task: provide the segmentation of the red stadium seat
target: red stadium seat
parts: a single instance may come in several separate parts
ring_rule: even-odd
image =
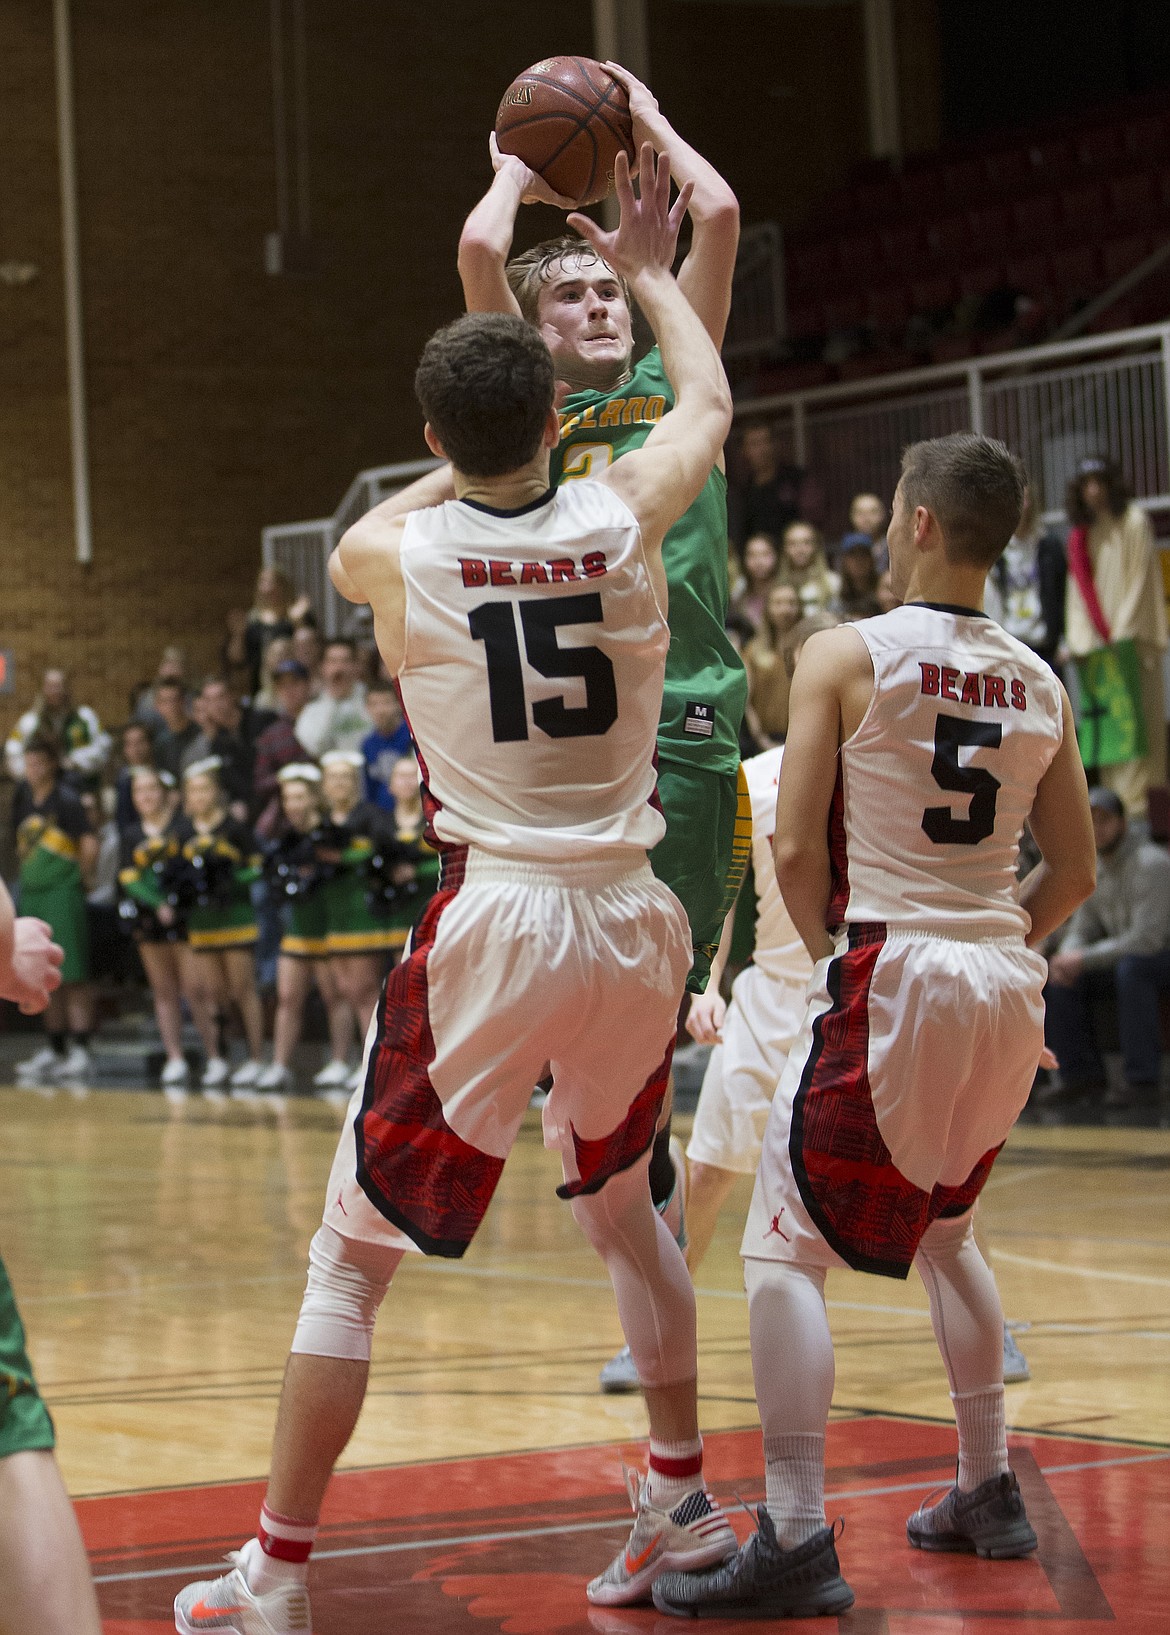
[[[1000,197],[1010,197],[1034,186],[1037,178],[1037,168],[1028,149],[1013,148],[986,155],[984,165],[990,190]]]
[[[894,330],[904,326],[910,315],[910,297],[905,285],[893,285],[885,288],[873,289],[868,292],[865,302],[867,316],[871,324],[882,330]]]
[[[1091,237],[1099,232],[1104,209],[1104,192],[1101,184],[1089,182],[1065,187],[1061,191],[1061,206],[1067,228]]]
[[[1011,214],[1017,243],[1022,247],[1041,244],[1050,245],[1059,232],[1062,220],[1058,196],[1053,192],[1043,191],[1029,194],[1014,200],[1011,205]]]
[[[941,217],[929,226],[926,233],[926,240],[932,259],[945,266],[953,266],[970,257],[972,245],[972,231],[966,212]]]
[[[1059,251],[1052,257],[1051,266],[1052,281],[1057,289],[1066,295],[1081,296],[1094,293],[1100,281],[1099,261],[1096,245],[1090,243]]]
[[[911,295],[914,312],[925,314],[946,311],[954,305],[956,297],[956,285],[954,280],[946,275],[916,280],[911,287]]]
[[[858,185],[855,190],[859,219],[879,223],[894,214],[899,204],[899,188],[893,177],[886,175]]]
[[[1103,124],[1082,132],[1075,142],[1075,150],[1078,161],[1083,165],[1104,171],[1115,166],[1121,161],[1123,150],[1120,132],[1115,124]]]
[[[1126,122],[1123,134],[1124,147],[1131,160],[1147,164],[1160,158],[1170,150],[1170,113],[1155,113],[1136,117]]]
[[[908,272],[923,253],[924,239],[921,227],[915,222],[894,224],[879,231],[885,265],[892,271]]]
[[[1074,165],[1073,147],[1067,137],[1058,135],[1036,141],[1029,150],[1036,176],[1050,182],[1064,178]]]
[[[960,294],[965,297],[986,295],[1004,283],[1004,268],[998,260],[979,263],[963,268],[958,275],[958,282]]]
[[[942,177],[944,195],[951,208],[961,208],[983,197],[987,190],[987,175],[983,161],[979,157],[958,161],[953,161],[947,165]]]
[[[1008,246],[1011,236],[1011,217],[1006,204],[996,203],[969,210],[967,214],[971,241],[983,253],[1002,253]]]
[[[1122,222],[1148,220],[1154,207],[1154,176],[1147,170],[1119,176],[1109,183],[1108,194],[1111,212],[1115,221]]]
[[[1104,246],[1102,253],[1102,265],[1104,281],[1107,287],[1132,270],[1149,254],[1152,247],[1149,234],[1132,234],[1111,241]]]
[[[1037,297],[1048,288],[1050,281],[1049,258],[1041,253],[1015,257],[1008,261],[1005,269],[1007,285]]]

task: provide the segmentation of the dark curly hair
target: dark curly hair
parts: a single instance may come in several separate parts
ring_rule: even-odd
[[[1108,510],[1115,519],[1123,516],[1132,497],[1132,492],[1117,461],[1105,454],[1088,456],[1079,462],[1075,473],[1068,486],[1066,496],[1066,512],[1071,525],[1089,527],[1097,519],[1085,502],[1083,495],[1084,483],[1091,478],[1097,478],[1106,486]]]
[[[536,455],[554,398],[554,368],[548,348],[533,327],[518,316],[475,312],[463,316],[436,332],[426,344],[415,375],[415,393],[428,421],[456,470],[472,478],[493,478],[520,469]]]

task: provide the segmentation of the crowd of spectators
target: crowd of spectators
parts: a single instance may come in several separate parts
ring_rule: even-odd
[[[405,942],[407,928],[437,876],[437,860],[424,842],[417,763],[395,690],[371,646],[321,636],[309,609],[281,572],[264,568],[250,613],[231,614],[217,671],[192,677],[180,648],[164,648],[153,677],[134,690],[126,722],[111,734],[88,704],[74,700],[65,670],[53,666],[5,743],[5,765],[12,781],[11,846],[21,910],[49,920],[67,952],[63,984],[45,1017],[45,1043],[17,1069],[22,1082],[82,1082],[93,1069],[88,1046],[95,1024],[95,981],[147,980],[164,1049],[163,1083],[178,1091],[191,1077],[192,1055],[182,1045],[183,1002],[201,1036],[203,1088],[247,1092],[290,1088],[290,1051],[264,1061],[265,993],[276,999],[278,968],[300,960],[304,973],[286,974],[281,986],[283,1045],[297,1037],[313,974],[329,1018],[330,1053],[322,1083],[339,1092],[352,1078],[354,1024],[364,1031],[383,970]],[[312,901],[321,924],[289,954],[289,924]],[[234,1024],[244,1061],[230,1063]]]

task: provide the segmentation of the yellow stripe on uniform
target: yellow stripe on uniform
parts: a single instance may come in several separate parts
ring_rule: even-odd
[[[403,948],[408,934],[405,929],[389,929],[381,931],[330,932],[327,937],[329,954],[368,953]]]
[[[255,924],[238,927],[204,931],[188,930],[188,946],[195,951],[219,951],[254,945],[258,939],[258,929]]]
[[[752,852],[752,838],[753,834],[751,800],[745,772],[742,763],[737,770],[737,801],[731,854],[727,872],[721,913],[724,917],[738,897]]]
[[[328,952],[328,943],[325,937],[313,938],[289,934],[281,937],[279,948],[279,953],[293,957],[325,957]]]

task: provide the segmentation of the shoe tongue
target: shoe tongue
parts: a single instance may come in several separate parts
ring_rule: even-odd
[[[774,1523],[765,1505],[761,1503],[757,1508],[757,1515],[758,1529],[765,1542],[773,1549],[779,1548]]]

